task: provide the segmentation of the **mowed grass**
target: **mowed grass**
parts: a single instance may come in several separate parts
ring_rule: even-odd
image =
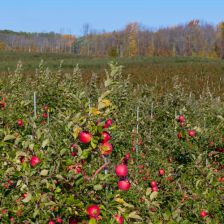
[[[58,69],[61,61],[63,61],[63,70],[66,72],[71,72],[77,63],[82,71],[86,79],[89,79],[93,72],[98,74],[103,77],[110,61],[114,61],[124,66],[124,74],[131,74],[131,81],[135,84],[147,84],[152,87],[157,89],[158,94],[166,92],[173,88],[175,80],[179,82],[184,90],[190,93],[195,93],[197,97],[205,93],[223,97],[224,91],[224,61],[219,59],[196,58],[192,57],[147,57],[125,58],[109,58],[87,57],[81,57],[70,54],[45,54],[35,53],[13,52],[0,52],[0,73],[6,75],[16,69],[16,65],[20,60],[23,65],[24,73],[28,75],[33,75],[41,60],[44,60],[44,64],[52,71]]]

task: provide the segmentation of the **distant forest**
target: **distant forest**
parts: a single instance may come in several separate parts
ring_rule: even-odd
[[[217,58],[218,57],[224,59],[224,21],[217,25],[214,25],[202,22],[198,20],[193,20],[185,24],[153,30],[145,27],[137,23],[130,23],[122,30],[110,32],[97,32],[92,30],[88,24],[83,25],[83,34],[80,38],[70,34],[61,34],[52,32],[48,33],[38,33],[16,32],[8,30],[0,30],[0,50],[33,52],[52,53],[70,53],[82,56],[105,57],[122,57],[145,56],[193,56]]]

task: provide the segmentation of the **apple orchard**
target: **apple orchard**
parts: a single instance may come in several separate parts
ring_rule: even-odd
[[[15,72],[0,80],[0,140],[0,223],[34,224],[79,223],[106,223],[117,224],[133,223],[172,224],[179,223],[183,224],[202,223],[220,224],[224,222],[224,102],[204,92],[199,98],[184,91],[179,80],[174,80],[172,91],[158,95],[150,85],[133,85],[127,76],[123,76],[122,67],[112,63],[102,80],[95,73],[86,84],[79,68],[75,66],[73,74],[66,73],[60,66],[57,72],[52,72],[41,63],[33,77],[23,74],[22,66],[18,65]]]

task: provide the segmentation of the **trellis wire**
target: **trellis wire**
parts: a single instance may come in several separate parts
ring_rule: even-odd
[[[139,131],[139,105],[137,108],[137,112],[136,116],[137,120],[136,129],[136,146],[135,147],[136,151],[136,155],[138,155],[138,147],[139,135],[138,137]]]
[[[37,116],[37,101],[36,92],[34,92],[33,102],[34,106],[34,118],[38,117]]]
[[[154,106],[152,101],[151,105],[151,109],[150,118],[150,128],[149,139],[151,143],[152,128],[152,124],[153,114],[153,108],[154,110],[153,106]]]
[[[50,119],[49,108],[47,111],[47,124],[49,127]]]

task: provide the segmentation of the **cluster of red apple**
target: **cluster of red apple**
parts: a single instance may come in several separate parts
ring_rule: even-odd
[[[101,153],[103,156],[107,156],[111,154],[113,148],[109,141],[111,138],[110,134],[106,131],[104,130],[101,134],[101,140],[99,145],[99,149]],[[86,211],[90,219],[92,218],[98,220],[100,219],[100,209],[98,205],[97,205],[94,204],[87,207]],[[88,144],[91,140],[92,139],[92,135],[90,132],[86,131],[83,131],[79,133],[79,141],[84,144]],[[126,185],[125,186],[126,182],[123,181],[125,180],[121,181],[119,181],[118,185],[119,189],[126,190],[127,190],[131,187]],[[107,119],[105,122],[105,124],[103,126],[104,129],[109,128],[112,124],[113,123],[111,119]],[[114,216],[114,219],[120,224],[124,223],[123,222],[123,217],[117,214],[117,215]],[[124,168],[125,170],[122,171],[122,167],[118,168],[121,171],[119,172],[123,172],[123,176],[126,176],[128,171],[127,170],[127,166],[124,165]],[[72,152],[74,157],[75,154],[76,156],[76,152]],[[72,148],[75,148],[75,145],[72,145]],[[98,121],[97,124],[98,125],[101,121]],[[123,165],[121,165],[119,166],[123,166]]]
[[[1,102],[0,100],[0,109],[3,110],[5,109],[6,105],[6,98],[4,97],[3,97]]]
[[[184,127],[185,123],[185,119],[184,115],[179,115],[177,118],[178,123],[179,121],[180,127]],[[195,137],[196,135],[196,131],[194,130],[187,130],[188,135],[191,137]],[[205,211],[201,211],[200,214],[201,217],[205,217],[207,216],[207,212]],[[177,136],[180,140],[182,137],[183,137],[181,132],[179,132]]]
[[[152,192],[158,192],[159,188],[158,190],[158,185],[156,181],[154,180],[150,182],[150,184]],[[163,169],[159,169],[158,174],[160,176],[164,176],[165,174],[165,170]]]
[[[111,139],[110,135],[107,131],[103,131],[101,134],[101,139],[102,139],[100,144],[99,145],[99,149],[102,155],[106,156],[111,154],[113,149],[112,145],[109,142],[110,138]],[[86,131],[83,131],[79,133],[79,141],[84,144],[88,144],[90,142],[92,138],[92,134],[90,132]],[[104,129],[109,128],[112,124],[113,123],[111,119],[107,119],[103,127]],[[99,123],[98,121],[97,124]]]
[[[124,157],[123,162],[123,164],[120,164],[115,167],[115,172],[116,174],[119,178],[118,184],[118,188],[123,191],[126,191],[130,189],[131,185],[131,184],[127,178],[128,172],[128,168],[127,164],[129,159],[130,159],[130,154],[128,154]]]
[[[101,219],[99,215],[100,215],[100,209],[98,205],[93,204],[89,206],[88,206],[86,210],[87,213],[90,219],[94,219],[99,220]],[[113,218],[118,222],[116,223],[122,224],[124,219],[123,218],[123,217],[117,214],[113,216],[115,217]]]
[[[42,120],[41,124],[44,125],[46,124],[46,120],[48,117],[48,113],[47,112],[49,108],[47,105],[44,105],[43,107],[43,111],[44,111],[42,115],[43,120]]]
[[[47,124],[46,123],[46,119],[48,118],[48,114],[47,113],[48,109],[49,109],[47,105],[43,106],[43,109],[44,111],[42,115],[42,116],[44,120],[40,123],[43,125]],[[17,125],[20,127],[22,127],[24,124],[22,119],[18,119],[17,121]],[[38,119],[40,116],[41,115],[37,115]]]
[[[180,127],[184,127],[185,123],[185,119],[184,115],[179,115],[177,118],[178,123],[179,121]],[[188,135],[191,137],[195,137],[196,135],[196,131],[194,130],[187,130]],[[180,131],[177,135],[177,136],[179,139],[183,138],[183,136],[181,132]]]
[[[57,217],[55,221],[53,220],[51,220],[47,223],[49,224],[62,223],[63,223],[63,222],[62,218],[58,217]]]

